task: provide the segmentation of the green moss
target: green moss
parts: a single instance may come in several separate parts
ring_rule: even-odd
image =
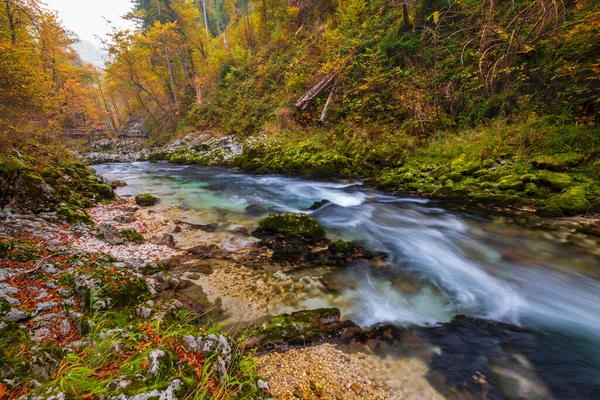
[[[451,172],[447,174],[447,178],[454,182],[457,182],[461,180],[462,178],[462,174],[458,172]]]
[[[361,246],[353,242],[347,242],[343,240],[338,240],[333,242],[328,246],[328,250],[332,253],[337,254],[352,254],[356,252],[361,250],[362,248]]]
[[[62,216],[69,224],[83,223],[92,226],[95,224],[87,212],[83,211],[76,211],[67,206],[63,206],[58,209],[58,214]]]
[[[2,297],[0,297],[0,317],[1,319],[1,314],[5,314],[11,311],[12,307],[8,301]]]
[[[140,234],[134,229],[122,229],[121,231],[120,229],[120,234],[125,242],[131,242],[139,244],[143,244],[145,240],[143,236]]]
[[[319,239],[325,237],[325,232],[322,226],[313,218],[305,214],[299,213],[284,213],[282,214],[272,214],[260,221],[260,229],[265,232],[276,234],[282,234],[297,237],[301,237],[315,239]]]
[[[485,168],[490,168],[494,166],[495,165],[495,161],[491,159],[487,159],[483,161],[482,162],[482,167]]]
[[[250,337],[257,337],[263,342],[283,342],[291,344],[302,343],[306,343],[322,337],[328,333],[330,325],[340,324],[340,310],[337,308],[324,308],[314,310],[300,311],[289,314],[283,314],[268,319],[264,322],[248,330],[245,336]]]
[[[541,184],[547,185],[551,187],[556,190],[560,191],[565,189],[569,187],[573,184],[573,179],[569,175],[561,173],[557,173],[545,171],[539,171],[537,174],[537,181]]]
[[[511,177],[505,178],[498,183],[498,189],[505,191],[511,190],[520,191],[524,189],[525,187],[524,183],[517,177],[512,176],[514,177]]]
[[[535,157],[530,161],[535,167],[541,169],[545,169],[555,171],[565,171],[570,168],[576,167],[582,163],[584,159],[583,155],[579,153],[565,153],[563,154],[544,155]]]
[[[150,206],[154,205],[158,202],[158,198],[157,198],[153,195],[148,193],[144,193],[135,197],[135,200],[138,205],[143,206]]]
[[[458,158],[454,159],[451,164],[451,169],[464,175],[470,175],[482,168],[481,167],[481,163],[477,161],[471,159],[465,154],[461,154]]]
[[[565,191],[565,193],[552,197],[549,201],[547,207],[553,210],[557,208],[567,215],[576,215],[584,212],[589,208],[591,204],[586,197],[590,191],[584,186],[576,186]]]

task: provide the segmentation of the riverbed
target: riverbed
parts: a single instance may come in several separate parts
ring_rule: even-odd
[[[331,306],[339,307],[344,317],[365,328],[380,324],[428,329],[450,321],[459,314],[508,323],[531,333],[540,347],[529,347],[512,337],[501,345],[512,345],[513,359],[496,363],[505,370],[519,371],[508,364],[531,365],[531,381],[540,380],[539,385],[550,389],[522,398],[541,398],[550,392],[556,398],[599,398],[600,394],[600,279],[600,238],[573,227],[572,221],[549,221],[530,216],[524,219],[466,208],[461,211],[444,202],[386,194],[370,188],[358,181],[321,181],[272,175],[257,176],[224,169],[159,163],[100,164],[93,167],[108,180],[122,179],[129,185],[117,190],[122,198],[148,192],[161,198],[156,210],[185,223],[212,227],[209,235],[185,231],[174,235],[179,248],[209,243],[229,252],[242,252],[257,239],[239,232],[252,232],[265,215],[287,211],[308,213],[323,225],[329,238],[357,241],[370,250],[388,254],[386,261],[355,263],[345,268],[306,269],[289,273],[266,267],[262,282],[276,279],[291,292],[271,303],[248,314],[248,320],[282,311]],[[230,270],[216,280],[235,282],[236,270]],[[230,322],[245,322],[243,312],[230,317]],[[330,201],[315,210],[307,210],[315,203],[324,200]],[[543,349],[524,357],[528,348]],[[437,344],[443,349],[447,336]],[[475,347],[487,338],[479,336]],[[214,276],[211,286],[218,286]]]

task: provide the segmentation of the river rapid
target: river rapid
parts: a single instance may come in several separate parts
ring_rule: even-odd
[[[460,314],[509,323],[530,331],[547,343],[556,356],[544,355],[547,364],[538,368],[543,380],[555,379],[561,382],[544,382],[550,387],[554,398],[600,398],[600,251],[600,238],[575,232],[571,227],[558,223],[550,230],[546,221],[531,217],[524,223],[519,219],[466,210],[458,211],[443,202],[385,194],[354,181],[319,181],[273,175],[256,176],[224,169],[167,164],[166,163],[97,164],[96,171],[108,180],[122,179],[129,185],[118,190],[119,195],[126,196],[149,192],[161,198],[160,207],[176,210],[178,219],[197,224],[219,224],[220,247],[236,251],[248,245],[251,238],[240,238],[232,233],[238,227],[253,230],[264,215],[288,211],[309,213],[323,225],[329,238],[358,241],[370,250],[386,252],[389,256],[383,265],[360,263],[330,272],[324,279],[324,286],[335,280],[336,290],[308,297],[297,305],[298,309],[336,306],[342,309],[343,316],[366,328],[380,323],[400,326],[436,327]],[[313,203],[323,199],[331,202],[314,211],[306,211]]]

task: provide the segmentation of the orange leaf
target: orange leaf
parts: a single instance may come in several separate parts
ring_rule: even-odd
[[[4,398],[7,392],[7,386],[4,384],[0,384],[0,400]]]
[[[148,359],[144,359],[141,363],[141,367],[142,369],[146,369],[147,365],[148,367],[149,361]]]

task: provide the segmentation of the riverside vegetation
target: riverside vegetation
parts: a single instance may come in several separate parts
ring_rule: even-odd
[[[115,101],[110,118],[124,121],[135,112],[145,116],[152,143],[164,144],[198,131],[209,137],[231,137],[243,150],[241,155],[227,158],[217,147],[208,153],[209,141],[175,152],[154,152],[150,158],[182,163],[234,166],[257,172],[370,178],[378,187],[427,196],[532,207],[542,215],[555,217],[599,210],[600,136],[597,125],[600,82],[598,64],[600,36],[598,3],[591,1],[520,1],[504,4],[495,2],[418,0],[399,3],[384,1],[278,1],[248,2],[219,1],[200,7],[186,1],[136,2],[131,18],[140,22],[140,30],[115,34],[109,49],[114,58],[106,68],[107,90]],[[163,47],[180,56],[158,57],[154,49]]]

